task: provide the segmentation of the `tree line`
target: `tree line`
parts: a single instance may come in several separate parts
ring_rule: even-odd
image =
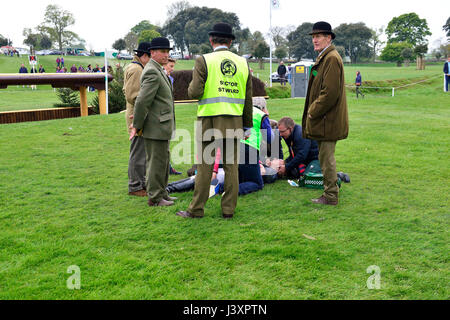
[[[163,26],[154,25],[147,20],[143,20],[136,25],[124,36],[118,39],[112,44],[113,48],[119,51],[126,50],[131,54],[140,41],[150,41],[156,37],[165,36],[173,41],[175,49],[180,52],[182,56],[186,53],[190,56],[211,52],[212,48],[209,44],[208,33],[217,21],[226,22],[232,25],[236,38],[232,50],[236,53],[242,55],[250,55],[262,62],[262,58],[270,55],[270,49],[266,39],[270,39],[274,45],[274,56],[280,59],[315,59],[316,55],[309,34],[313,27],[313,22],[305,22],[298,26],[274,27],[265,35],[259,31],[252,32],[247,28],[242,28],[239,18],[235,13],[225,12],[217,8],[201,7],[192,7],[188,1],[182,0],[167,6],[168,19]],[[401,63],[423,56],[428,50],[428,43],[426,37],[431,35],[426,19],[421,19],[416,13],[407,13],[394,18],[388,23],[387,27],[374,30],[366,26],[364,22],[354,23],[343,23],[333,29],[337,36],[334,43],[342,57],[348,57],[352,63],[380,59],[386,61]],[[24,43],[37,50],[51,48],[55,43],[62,52],[63,46],[75,46],[84,48],[85,41],[68,29],[75,24],[75,17],[69,12],[56,5],[48,5],[45,10],[43,22],[34,29],[26,28],[22,31],[25,38]],[[438,59],[449,54],[449,44],[444,44],[434,54]],[[450,16],[442,27],[450,39]],[[0,35],[0,45],[12,45],[12,41]],[[381,39],[384,33],[388,37],[385,44]]]
[[[316,55],[311,40],[312,22],[305,22],[298,26],[274,27],[265,35],[259,31],[252,32],[247,28],[242,28],[239,18],[235,13],[225,12],[217,8],[201,7],[193,7],[186,1],[179,1],[168,7],[168,20],[160,27],[152,25],[149,21],[142,21],[137,25],[154,31],[149,37],[144,37],[145,29],[141,28],[116,41],[114,48],[118,50],[126,49],[131,53],[133,48],[137,45],[138,39],[150,41],[155,36],[166,36],[173,41],[175,49],[183,55],[187,52],[189,56],[211,52],[208,37],[208,33],[217,21],[226,22],[233,26],[236,37],[232,50],[241,55],[250,55],[262,62],[262,57],[268,57],[270,53],[269,45],[265,39],[270,39],[274,45],[274,56],[280,59],[315,59]],[[388,24],[386,28],[372,29],[366,26],[364,22],[352,23],[343,23],[333,29],[337,36],[334,43],[342,57],[347,57],[352,63],[368,61],[374,61],[378,58],[385,61],[394,62],[398,64],[423,57],[428,50],[428,43],[426,37],[431,34],[426,20],[421,18],[414,12],[394,17]],[[442,46],[435,54],[437,58],[449,54],[449,44]],[[450,38],[449,17],[443,26],[444,30]],[[381,40],[385,33],[387,42]]]

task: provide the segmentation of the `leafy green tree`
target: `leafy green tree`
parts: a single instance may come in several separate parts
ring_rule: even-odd
[[[229,23],[233,28],[235,33],[240,30],[240,24],[239,19],[235,13],[228,13],[216,8],[198,7],[191,7],[178,12],[172,19],[168,19],[163,29],[163,34],[172,37],[176,47],[183,53],[186,49],[191,53],[190,45],[195,44],[200,45],[209,43],[209,37],[208,32],[212,29],[214,24],[218,21]]]
[[[9,39],[8,39],[2,35],[0,33],[0,46],[12,46],[12,41]]]
[[[407,47],[402,50],[401,54],[405,62],[405,66],[408,67],[410,61],[413,57],[414,52],[413,51],[410,47]]]
[[[289,43],[291,54],[296,58],[300,60],[304,58],[307,59],[314,59],[316,56],[312,42],[311,36],[308,34],[312,31],[313,23],[306,22],[298,26],[295,30],[291,32],[287,35],[287,39]]]
[[[211,46],[204,43],[200,45],[200,53],[203,54],[211,53],[212,52],[212,48]]]
[[[441,60],[440,59],[442,56],[441,52],[439,50],[435,50],[434,49],[433,54],[436,58],[437,60]]]
[[[417,57],[417,69],[419,70],[423,70],[425,69],[425,65],[424,56],[427,52],[428,50],[428,45],[426,44],[420,44],[422,45],[417,45],[414,49],[414,53]]]
[[[399,67],[401,66],[404,60],[402,53],[405,48],[412,48],[412,45],[406,42],[401,42],[397,43],[388,43],[385,48],[384,48],[380,57],[381,60],[391,62],[396,62]]]
[[[159,33],[161,34],[161,28],[157,26],[150,23],[151,22],[147,20],[143,20],[140,22],[131,29],[131,31],[139,36],[140,36],[143,31],[148,30],[154,30]]]
[[[336,48],[336,49],[341,57],[344,58],[346,56],[345,52],[345,48],[342,46],[337,45]]]
[[[246,53],[247,48],[246,45],[245,45],[249,38],[251,34],[249,28],[244,28],[246,29],[239,30],[235,30],[234,33],[236,37],[234,44],[236,44],[238,48],[238,54],[242,55],[248,53],[247,51]]]
[[[44,16],[44,22],[37,28],[40,33],[48,35],[50,39],[58,44],[59,50],[62,50],[64,45],[71,45],[75,41],[79,41],[80,37],[75,33],[68,30],[68,27],[75,24],[75,20],[72,13],[63,9],[57,5],[47,5]]]
[[[144,30],[141,32],[139,37],[138,40],[139,43],[144,42],[150,42],[155,38],[160,37],[161,35],[160,33],[153,29],[151,30]]]
[[[431,35],[426,19],[420,19],[416,13],[408,13],[393,18],[389,23],[386,29],[386,34],[388,39],[388,43],[403,42],[408,42],[414,46],[423,44],[427,42],[426,39],[427,36]]]
[[[274,53],[277,58],[281,60],[282,59],[284,59],[287,55],[288,54],[287,49],[285,46],[281,46],[277,48]]]
[[[37,49],[37,45],[39,44],[39,35],[37,34],[33,34],[31,31],[31,29],[26,29],[26,32],[25,29],[23,35],[26,36],[26,37],[23,42],[25,44],[29,46],[30,46],[31,49]]]
[[[52,41],[49,36],[46,35],[42,35],[39,43],[40,49],[50,49],[52,46]]]
[[[419,45],[415,46],[414,51],[415,55],[420,57],[424,57],[428,50],[428,45],[426,44],[421,44],[423,45]]]
[[[269,46],[266,42],[265,40],[257,40],[253,46],[252,55],[259,60],[259,68],[263,70],[264,68],[263,57],[266,57],[270,55],[270,50]]]
[[[6,46],[8,44],[8,40],[3,36],[0,34],[0,46]]]
[[[190,52],[193,56],[194,55],[200,54],[201,51],[200,46],[201,45],[193,44],[190,47]]]
[[[121,38],[121,39],[116,40],[112,46],[114,49],[119,51],[119,54],[122,50],[126,49],[127,46],[125,40]]]
[[[359,62],[361,58],[370,57],[372,53],[370,49],[370,41],[372,37],[372,30],[367,27],[364,23],[360,22],[361,23],[353,23],[347,24],[345,23],[338,26],[334,31],[336,34],[336,38],[334,41],[335,45],[339,46],[343,46],[345,49],[345,54],[350,57],[352,63]]]

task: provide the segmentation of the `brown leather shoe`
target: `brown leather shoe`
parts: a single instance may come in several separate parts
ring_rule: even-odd
[[[133,192],[129,192],[129,195],[132,196],[142,197],[146,197],[148,196],[146,190],[138,190],[140,191]]]
[[[149,199],[148,204],[151,207],[159,206],[160,207],[164,207],[173,206],[174,204],[174,202],[165,200],[163,199],[158,203],[156,204],[152,202],[153,201]]]
[[[338,205],[338,201],[331,201],[327,199],[326,198],[326,197],[322,195],[320,198],[316,199],[312,199],[311,201],[315,204],[330,205],[334,206]]]
[[[232,214],[224,214],[221,216],[225,219],[231,219],[235,216]]]
[[[179,211],[181,212],[177,212],[176,215],[183,218],[195,218],[193,219],[198,218],[203,218],[203,216],[195,216],[190,213],[186,211]]]

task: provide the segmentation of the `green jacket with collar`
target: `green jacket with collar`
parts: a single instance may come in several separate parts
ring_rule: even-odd
[[[147,64],[142,74],[140,91],[135,103],[133,127],[139,130],[143,130],[143,137],[147,139],[162,140],[172,140],[176,129],[175,120],[174,97],[170,80],[165,73],[162,66],[152,59]]]
[[[349,125],[348,110],[345,85],[344,70],[342,59],[336,50],[334,45],[331,45],[317,60],[312,68],[304,110],[302,125],[304,138],[320,141],[335,141],[347,139],[349,131]]]

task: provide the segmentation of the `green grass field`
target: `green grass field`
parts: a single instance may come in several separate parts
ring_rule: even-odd
[[[0,126],[0,226],[0,299],[331,299],[449,299],[449,164],[450,138],[449,95],[443,93],[440,79],[405,91],[396,97],[370,96],[360,101],[349,95],[350,138],[337,144],[338,170],[348,173],[353,181],[342,188],[339,207],[333,208],[313,205],[309,200],[320,195],[319,191],[291,188],[285,180],[266,186],[263,191],[240,198],[235,218],[231,221],[221,220],[220,197],[208,201],[205,219],[188,221],[175,216],[176,211],[188,208],[193,192],[175,195],[180,198],[172,208],[149,208],[144,200],[127,196],[127,166],[129,146],[123,114]],[[299,122],[303,109],[304,99],[269,100],[269,109],[274,120],[289,115]],[[177,105],[177,128],[193,131],[196,109],[195,105]],[[81,270],[81,290],[71,291],[66,286],[68,266],[77,265]],[[381,269],[381,290],[368,290],[366,283],[368,277],[367,268],[374,265]],[[185,172],[191,164],[177,164],[176,168]]]
[[[377,86],[387,86],[388,88],[377,93],[377,96],[383,95],[388,96],[392,94],[392,88],[397,86],[419,81],[436,76],[442,75],[442,65],[428,65],[425,70],[416,70],[414,66],[397,68],[394,64],[368,64],[366,65],[349,65],[345,66],[345,70],[346,84],[353,85],[357,69],[361,71],[363,77],[363,81],[375,81]],[[59,101],[53,89],[49,86],[38,86],[38,90],[34,91],[27,87],[23,88],[20,86],[11,86],[6,89],[0,90],[0,112],[22,110],[49,108]],[[11,57],[0,56],[0,73],[17,73],[21,63],[25,63],[28,68],[27,56],[10,58]],[[104,66],[104,58],[98,57],[89,57],[67,56],[65,64],[69,67],[74,63],[78,67],[81,63],[85,68],[88,64]],[[259,69],[259,63],[251,63],[250,66],[254,71],[254,75],[263,81],[268,83],[270,72],[269,64],[266,63],[263,70]],[[56,56],[43,56],[39,58],[39,63],[42,63],[47,72],[54,72]],[[191,70],[195,64],[193,60],[187,61],[181,60],[177,62],[176,70]],[[130,61],[121,61],[114,59],[110,59],[109,64],[114,65],[119,62],[122,65],[127,65]],[[88,98],[90,102],[95,97],[96,93],[88,93]],[[277,71],[277,64],[273,64],[273,72]],[[396,92],[399,94],[410,89],[409,88]],[[279,87],[278,82],[273,85]]]

